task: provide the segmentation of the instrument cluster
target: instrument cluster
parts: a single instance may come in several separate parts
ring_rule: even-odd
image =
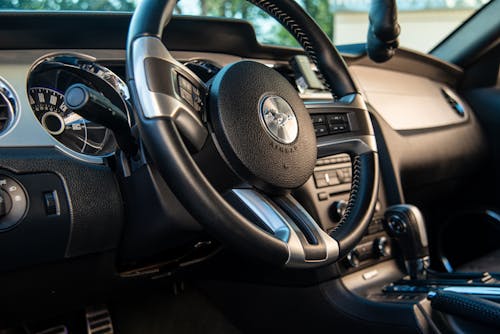
[[[85,155],[102,157],[112,155],[118,147],[112,131],[101,125],[87,120],[69,108],[65,102],[65,93],[73,84],[82,84],[96,91],[101,94],[126,115],[130,124],[129,109],[129,94],[127,86],[120,77],[107,68],[96,63],[94,58],[80,54],[52,54],[39,59],[32,67],[29,75],[27,88],[30,105],[41,126],[53,137],[67,148],[75,152]]]

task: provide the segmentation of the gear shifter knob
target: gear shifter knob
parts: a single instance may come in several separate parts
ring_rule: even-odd
[[[429,255],[428,242],[424,218],[418,208],[412,205],[397,205],[387,208],[385,215],[385,222],[386,228],[391,237],[396,240],[402,253],[408,273],[412,279],[416,279],[422,276],[429,264]]]

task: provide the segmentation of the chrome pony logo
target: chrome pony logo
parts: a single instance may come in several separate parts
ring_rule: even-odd
[[[289,144],[295,141],[298,135],[298,123],[295,115],[289,104],[281,97],[274,95],[264,96],[260,101],[260,119],[264,128],[271,137],[282,144]]]

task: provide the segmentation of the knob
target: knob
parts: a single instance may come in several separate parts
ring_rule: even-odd
[[[343,200],[338,200],[340,201],[336,201],[331,205],[330,210],[330,217],[333,221],[337,222],[341,220],[344,214],[347,207],[347,201]]]
[[[355,268],[359,266],[360,265],[360,261],[358,252],[355,249],[347,254],[346,259],[349,265],[353,268]]]
[[[18,224],[24,216],[27,209],[27,197],[21,185],[17,181],[10,177],[2,175],[0,175],[0,232],[7,230]]]
[[[375,254],[379,257],[383,257],[391,255],[391,246],[389,240],[385,237],[378,237],[380,238],[376,238],[373,242],[373,250]]]

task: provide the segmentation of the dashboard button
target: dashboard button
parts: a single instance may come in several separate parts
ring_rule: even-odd
[[[313,122],[313,124],[320,124],[325,123],[325,119],[324,115],[311,115],[311,118]]]
[[[317,194],[318,199],[319,201],[323,201],[328,200],[329,196],[328,193],[324,192],[321,192]]]
[[[49,216],[55,215],[59,215],[60,213],[60,209],[58,196],[56,191],[52,191],[50,192],[45,192],[43,195],[46,213]]]
[[[179,88],[180,90],[184,90],[190,94],[191,95],[193,88],[192,84],[186,79],[183,76],[179,75],[178,76]]]
[[[190,106],[194,106],[194,102],[193,98],[192,93],[189,92],[183,89],[181,89],[180,92],[181,96]]]
[[[347,123],[347,118],[345,114],[332,114],[327,116],[327,122],[330,124],[342,124]]]

